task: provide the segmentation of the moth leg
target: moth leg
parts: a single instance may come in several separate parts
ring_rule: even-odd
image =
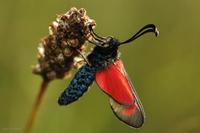
[[[77,48],[76,50],[82,57],[89,66],[91,66],[91,65],[86,56],[81,53],[81,50],[80,52]]]

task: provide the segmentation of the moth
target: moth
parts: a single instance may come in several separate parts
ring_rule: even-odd
[[[107,94],[110,98],[110,105],[114,113],[120,120],[133,127],[138,128],[142,126],[144,122],[144,118],[145,116],[142,104],[132,84],[124,67],[121,58],[120,60],[118,49],[121,45],[129,43],[133,41],[143,35],[152,32],[157,36],[159,33],[155,25],[153,24],[148,24],[142,28],[128,40],[120,42],[115,38],[110,36],[106,37],[101,37],[95,33],[90,26],[90,31],[93,39],[88,40],[91,44],[96,45],[92,51],[85,59],[87,63],[79,69],[70,83],[66,89],[62,93],[58,100],[59,105],[67,105],[79,99],[88,89],[91,84],[95,81],[101,90]]]

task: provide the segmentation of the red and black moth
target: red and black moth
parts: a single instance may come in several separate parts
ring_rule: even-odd
[[[86,64],[80,68],[68,86],[64,91],[59,98],[58,103],[61,105],[66,105],[72,103],[78,99],[86,92],[88,88],[93,82],[95,80],[99,87],[104,92],[109,95],[110,99],[110,104],[112,109],[114,113],[120,120],[133,127],[137,128],[141,127],[144,122],[144,118],[145,116],[144,112],[143,107],[135,90],[130,80],[129,79],[122,62],[119,57],[118,47],[123,44],[131,42],[146,33],[153,32],[157,36],[159,33],[155,25],[153,24],[148,24],[142,28],[132,37],[124,42],[120,42],[116,39],[110,36],[106,37],[101,37],[96,34],[90,26],[90,33],[92,37],[88,40],[90,43],[95,45],[95,47],[90,54],[86,57],[83,56],[86,62]]]

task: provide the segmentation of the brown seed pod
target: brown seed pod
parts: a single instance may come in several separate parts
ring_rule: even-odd
[[[44,80],[48,80],[49,81],[58,78],[62,78],[69,74],[70,69],[73,67],[77,68],[78,62],[79,61],[74,58],[80,56],[79,52],[84,53],[85,50],[84,43],[89,39],[90,35],[90,31],[89,27],[91,26],[94,28],[96,24],[94,20],[90,19],[86,14],[86,13],[85,9],[81,8],[81,9],[72,8],[66,13],[58,16],[56,20],[49,26],[49,35],[43,38],[38,48],[38,63],[33,69],[33,73],[37,74],[42,76]]]

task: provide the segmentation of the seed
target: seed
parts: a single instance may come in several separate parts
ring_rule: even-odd
[[[78,39],[72,39],[68,41],[70,46],[72,47],[76,47],[80,44],[79,43]]]
[[[70,57],[73,53],[73,51],[71,49],[67,48],[64,49],[64,54],[66,57]]]

